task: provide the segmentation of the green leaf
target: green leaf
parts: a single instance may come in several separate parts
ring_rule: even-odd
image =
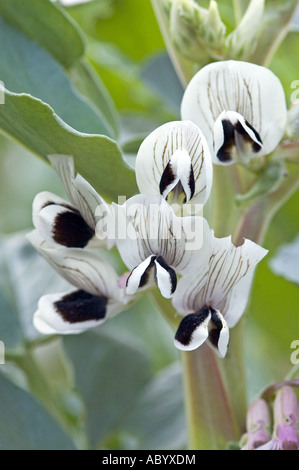
[[[121,337],[124,335],[129,338],[132,344],[137,342],[146,352],[151,361],[151,367],[155,373],[164,369],[178,359],[178,352],[173,343],[174,333],[172,329],[163,317],[157,307],[149,296],[144,296],[122,315],[118,315],[111,322],[107,322],[103,327],[104,332],[112,335],[116,333]]]
[[[39,100],[25,94],[19,95],[5,91],[5,105],[0,106],[0,129],[11,137],[15,139],[34,153],[46,159],[48,155],[55,154],[73,155],[77,171],[101,194],[116,200],[118,195],[131,196],[137,192],[134,172],[125,165],[119,148],[114,141],[105,136],[84,134],[77,132],[65,124],[54,112],[52,108]]]
[[[71,440],[54,420],[33,397],[11,383],[0,374],[0,450],[76,450],[75,446]]]
[[[61,119],[78,131],[112,136],[112,131],[102,112],[98,111],[93,105],[89,106],[88,102],[76,91],[62,66],[45,50],[8,24],[0,16],[0,43],[7,45],[0,49],[0,76],[7,89],[15,93],[26,93],[40,99],[51,106]]]
[[[187,440],[186,431],[186,422],[185,418],[181,368],[178,364],[174,364],[160,372],[144,389],[138,398],[132,409],[128,414],[122,426],[126,432],[136,436],[139,449],[148,450],[171,449],[179,449],[184,448]]]
[[[63,65],[67,68],[71,67],[84,53],[84,43],[82,37],[78,28],[74,22],[63,9],[59,8],[49,0],[0,0],[0,14],[6,21],[32,39],[45,49]]]
[[[82,59],[83,60],[77,62],[70,71],[70,75],[74,84],[79,91],[90,100],[90,101],[105,118],[113,130],[116,137],[119,133],[119,117],[114,103],[102,81],[91,65],[87,61]]]
[[[111,3],[110,8],[110,14],[98,21],[95,35],[97,39],[104,41],[111,42],[118,46],[133,59],[139,60],[157,50],[161,50],[164,46],[161,34],[156,21],[150,1],[144,0],[118,0]],[[129,35],[128,32],[128,24],[129,26]]]
[[[87,418],[86,423],[87,431],[92,447],[100,446],[110,435],[119,431],[123,417],[134,405],[141,389],[150,380],[150,371],[148,362],[142,350],[128,342],[123,338],[111,336],[100,332],[92,331],[78,337],[64,337],[66,351],[74,366],[77,386],[82,395],[86,406]]]
[[[160,54],[146,62],[142,70],[141,75],[150,88],[158,94],[160,98],[164,100],[169,107],[179,116],[180,112],[181,104],[184,92],[184,89],[175,72],[172,64],[167,54]]]

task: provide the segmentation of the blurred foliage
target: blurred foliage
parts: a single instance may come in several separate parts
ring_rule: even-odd
[[[67,448],[80,447],[131,449],[183,448],[186,440],[180,370],[177,366],[178,355],[173,346],[173,333],[147,298],[97,331],[37,347],[41,339],[33,330],[31,319],[41,294],[63,290],[63,283],[24,241],[24,233],[7,237],[14,232],[31,229],[31,204],[36,193],[47,190],[63,196],[63,189],[54,171],[26,150],[3,136],[0,140],[0,232],[2,239],[0,246],[0,307],[1,317],[0,336],[8,345],[8,364],[0,367],[0,448]],[[22,41],[18,41],[19,34],[9,26],[15,42],[8,45],[22,57],[22,63],[14,62],[14,74],[9,75],[5,65],[9,60],[3,47],[1,54],[0,72],[15,92],[27,91],[46,101],[46,70],[41,67],[39,80],[34,84],[27,70],[45,59],[49,71],[65,82],[72,104],[82,102],[90,120],[77,121],[77,126],[97,125],[92,118],[101,119],[100,108],[104,109],[108,125],[116,136],[120,125],[119,146],[123,144],[133,163],[140,139],[160,124],[179,117],[179,103],[182,91],[169,61],[165,56],[165,47],[149,0],[95,0],[89,3],[65,9],[86,34],[87,53],[83,63],[79,46],[80,62],[63,64],[53,57],[58,50],[53,46],[47,52],[44,47],[47,41],[37,45],[33,32],[26,40],[32,51],[27,57],[22,55]],[[299,197],[297,192],[275,217],[265,243],[270,253],[258,269],[249,310],[246,353],[249,366],[248,379],[251,398],[270,382],[281,380],[290,370],[291,341],[299,339],[298,320],[299,286],[273,274],[269,262],[281,245],[294,240],[298,233]],[[291,83],[299,78],[296,57],[299,52],[299,34],[290,33],[276,55],[271,67],[282,81],[289,102],[292,91]],[[220,2],[220,10],[227,24],[235,26],[230,2]],[[51,92],[52,105],[59,116],[63,97]],[[79,119],[73,108],[65,109],[64,119]],[[28,394],[29,389],[39,398],[39,402]],[[119,123],[115,109],[120,111]],[[17,421],[12,425],[11,414]],[[39,383],[35,381],[37,370]],[[98,187],[102,184],[99,176]]]

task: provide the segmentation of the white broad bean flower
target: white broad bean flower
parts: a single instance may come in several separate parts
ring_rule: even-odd
[[[125,296],[124,291],[118,284],[119,278],[113,267],[94,252],[77,248],[56,248],[41,237],[36,229],[27,236],[29,240],[42,257],[64,278],[77,289],[64,293],[45,295],[40,299],[37,311],[34,316],[34,325],[41,334],[59,334],[68,335],[81,333],[89,329],[100,325],[108,318],[112,317],[126,309],[129,299]]]
[[[51,155],[49,159],[61,179],[70,201],[70,203],[57,196],[48,192],[43,192],[37,195],[33,204],[33,224],[43,238],[51,245],[72,248],[85,248],[91,241],[100,245],[99,241],[95,239],[95,232],[98,220],[102,217],[108,223],[109,217],[112,217],[113,210],[84,178],[80,175],[75,173],[75,169],[73,157],[62,155]],[[105,239],[103,244],[110,248],[113,246],[113,241]]]
[[[199,265],[195,276],[183,276],[180,280],[173,301],[174,307],[180,312],[186,315],[181,322],[175,337],[175,344],[178,349],[189,351],[196,349],[206,342],[222,357],[226,355],[229,342],[229,329],[235,326],[243,314],[248,300],[255,267],[267,255],[267,250],[246,239],[242,246],[236,247],[232,242],[230,237],[218,239],[211,233],[209,242],[204,246],[202,251],[206,251],[208,262]]]
[[[142,144],[137,155],[136,164],[136,174],[137,182],[140,192],[144,194],[160,194],[169,202],[200,204],[204,205],[208,199],[211,191],[213,178],[212,159],[205,137],[199,128],[191,122],[172,122],[161,126],[149,135]]]
[[[205,262],[201,257],[201,247],[206,245],[210,232],[207,222],[201,217],[177,217],[172,208],[163,197],[158,195],[154,196],[139,195],[129,199],[123,206],[113,206],[118,216],[118,224],[122,231],[118,236],[116,243],[121,256],[131,273],[127,280],[127,294],[133,295],[140,290],[152,286],[155,280],[164,298],[171,298],[176,290],[177,282],[177,274],[191,273],[197,259],[198,263]]]
[[[237,162],[248,164],[252,158],[266,156],[273,152],[280,142],[285,132],[287,121],[287,111],[285,95],[280,81],[269,69],[250,63],[238,61],[224,61],[207,65],[196,74],[188,85],[183,99],[181,111],[183,120],[190,120],[200,127],[208,142],[214,163],[228,165]]]

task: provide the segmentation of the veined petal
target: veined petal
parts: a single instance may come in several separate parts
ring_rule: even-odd
[[[202,247],[206,247],[210,232],[207,222],[202,217],[177,217],[172,209],[162,196],[152,196],[138,195],[130,199],[122,206],[114,206],[118,219],[118,226],[121,230],[117,237],[117,246],[124,262],[130,270],[134,269],[151,256],[161,257],[166,265],[181,273],[197,268],[196,260]]]
[[[184,351],[191,351],[196,349],[202,345],[209,337],[209,325],[211,318],[211,312],[209,308],[205,308],[200,313],[190,314],[184,317],[180,324],[175,337],[174,343],[177,348]]]
[[[208,302],[212,302],[216,309],[241,279],[250,274],[254,270],[256,266],[267,254],[267,250],[249,240],[245,240],[242,246],[236,247],[232,242],[230,237],[219,239],[213,236],[213,246],[210,259],[209,278],[205,288],[204,294]],[[227,313],[219,308],[223,315]]]
[[[34,316],[34,326],[41,334],[62,334],[66,335],[75,334],[79,334],[91,328],[98,326],[104,322],[107,315],[108,298],[95,296],[81,290],[79,291],[73,291],[62,294],[54,294],[45,296],[40,299],[38,309]]]
[[[90,294],[101,297],[103,296],[121,303],[124,305],[129,301],[124,295],[123,290],[118,287],[118,276],[114,269],[109,263],[93,252],[75,248],[62,248],[56,249],[48,245],[46,241],[41,236],[38,231],[34,231],[26,236],[34,247],[59,274],[80,290],[84,290]]]
[[[38,194],[33,203],[33,221],[35,226],[42,236],[48,243],[72,248],[75,247],[80,248],[84,248],[94,236],[94,232],[82,217],[79,211],[73,206],[69,204],[62,199],[48,192]]]
[[[221,163],[225,165],[233,163],[239,159],[244,163],[248,164],[252,156],[262,151],[263,145],[261,138],[257,132],[239,113],[230,111],[228,112],[224,111],[216,121],[214,129],[214,142],[215,156],[219,163]]]
[[[136,159],[136,173],[137,183],[141,193],[148,194],[161,194],[167,199],[172,191],[180,202],[189,202],[191,199],[193,204],[205,204],[210,195],[212,184],[212,161],[210,152],[205,137],[199,128],[191,122],[180,122],[168,123],[157,129],[145,139],[141,146]]]
[[[200,127],[207,139],[210,150],[214,157],[214,163],[220,163],[214,154],[214,128],[216,136],[219,140],[219,122],[215,130],[215,124],[220,115],[224,112],[235,112],[242,116],[247,124],[242,126],[248,136],[248,127],[256,133],[263,143],[263,148],[259,151],[258,156],[268,155],[276,148],[284,135],[287,119],[287,112],[285,96],[282,86],[278,78],[269,70],[263,67],[250,63],[234,61],[226,61],[210,64],[199,71],[191,81],[186,90],[182,104],[182,118],[190,120]],[[219,150],[219,141],[216,148]]]
[[[74,159],[70,156],[62,155],[50,155],[48,158],[61,179],[64,187],[70,200],[80,213],[88,225],[93,229],[96,227],[99,216],[106,212],[108,216],[111,213],[112,209],[85,179],[80,175],[75,173]]]
[[[226,321],[229,328],[233,327],[241,317],[247,303],[254,270],[256,266],[266,255],[268,251],[248,240],[245,240],[243,246],[237,247],[232,243],[231,237],[216,239],[212,233],[209,251],[209,257],[208,262],[199,267],[196,276],[191,277],[187,275],[182,277],[179,282],[173,301],[174,307],[180,312],[185,313],[198,311],[208,305],[222,314]]]

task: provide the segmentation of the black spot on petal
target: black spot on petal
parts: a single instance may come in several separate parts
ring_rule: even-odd
[[[246,125],[254,134],[258,142],[255,142],[250,136],[246,130],[238,120],[234,125],[230,120],[224,119],[222,122],[224,137],[224,142],[222,146],[217,153],[217,157],[220,161],[224,163],[230,163],[233,159],[233,150],[237,147],[236,142],[236,133],[242,136],[242,137],[246,143],[250,144],[251,148],[254,153],[258,153],[262,149],[263,143],[261,138],[258,132],[254,128],[248,121],[245,121]]]
[[[175,176],[172,167],[171,163],[169,162],[165,168],[160,181],[160,194],[163,195],[165,191],[166,189],[167,191],[168,186],[172,184],[175,179]]]
[[[94,230],[91,229],[85,221],[79,212],[71,210],[61,213],[56,216],[53,228],[53,237],[56,243],[71,248],[84,248],[93,237],[94,235]]]
[[[105,318],[108,299],[105,297],[100,297],[92,295],[82,290],[79,290],[64,297],[53,305],[55,309],[63,319],[66,322],[72,324],[95,320],[96,322]]]
[[[190,193],[190,198],[191,200],[195,193],[195,179],[194,175],[193,166],[191,165],[189,178],[188,182],[191,194]]]
[[[222,322],[216,313],[216,311],[212,309],[210,309],[212,315],[210,324],[209,335],[209,339],[211,343],[214,347],[218,349],[218,345],[221,332],[223,328],[223,326]]]
[[[222,147],[218,150],[217,154],[217,158],[223,163],[230,162],[233,160],[232,153],[232,151],[235,146],[235,128],[233,124],[228,120],[223,120],[222,123],[224,135],[224,142]]]
[[[210,313],[210,308],[206,307],[197,313],[186,315],[181,322],[178,329],[176,334],[175,339],[183,345],[188,346],[192,340],[192,336],[194,332],[208,317]]]

